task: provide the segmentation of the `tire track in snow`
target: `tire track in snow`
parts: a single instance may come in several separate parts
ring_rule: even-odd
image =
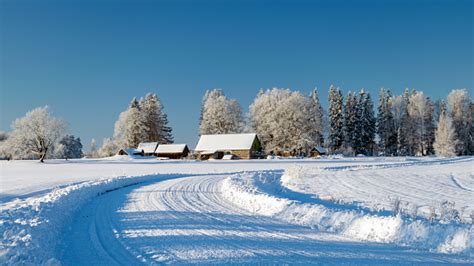
[[[263,264],[276,263],[319,263],[384,264],[388,263],[409,264],[420,262],[443,263],[456,261],[455,257],[414,251],[406,248],[380,244],[352,242],[347,238],[331,234],[317,232],[308,227],[293,225],[267,217],[252,215],[222,197],[221,181],[228,176],[206,175],[208,176],[193,176],[140,185],[110,192],[98,197],[83,208],[76,216],[75,223],[71,226],[69,239],[63,246],[66,250],[60,260],[66,265],[94,264],[123,265],[166,263],[255,263]]]

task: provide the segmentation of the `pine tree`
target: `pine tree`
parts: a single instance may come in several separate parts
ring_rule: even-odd
[[[374,146],[375,128],[375,118],[373,108],[373,103],[371,99],[370,93],[366,92],[363,88],[359,94],[357,106],[357,121],[356,128],[353,140],[354,145],[356,154],[372,155],[373,150]]]
[[[66,135],[59,141],[59,145],[63,146],[62,147],[61,156],[59,157],[67,159],[72,158],[81,158],[83,154],[82,153],[82,144],[80,138],[75,138],[74,136],[70,135]]]
[[[322,146],[324,143],[324,111],[319,99],[317,92],[317,89],[314,89],[310,96],[312,100],[313,105],[314,119],[314,130],[315,140],[316,144]]]
[[[410,94],[407,88],[399,99],[399,103],[397,106],[398,110],[397,111],[398,118],[397,120],[398,124],[397,131],[397,156],[405,156],[412,155],[412,149],[410,145],[410,141],[411,121],[408,111],[409,100]]]
[[[344,108],[344,145],[346,152],[353,154],[355,146],[354,147],[353,137],[355,133],[357,121],[357,98],[355,94],[351,91],[349,91],[346,97]]]
[[[343,112],[343,97],[341,92],[339,88],[335,88],[332,84],[329,91],[329,111],[330,129],[328,143],[329,141],[329,148],[330,152],[335,153],[341,151],[344,139],[343,125],[344,121]]]
[[[451,117],[447,114],[446,107],[444,103],[442,103],[441,108],[438,125],[436,130],[434,148],[436,155],[441,156],[456,156],[456,142],[457,142],[454,128]]]
[[[391,100],[392,96],[389,89],[386,91],[382,88],[379,95],[379,100],[377,122],[377,133],[379,137],[379,150],[385,155],[395,155],[397,148],[397,131],[395,127],[395,124],[391,106]]]
[[[152,93],[148,93],[143,101],[141,101],[140,106],[143,113],[144,119],[147,126],[146,141],[153,142],[158,142],[161,144],[166,144],[173,143],[172,130],[168,125],[168,121],[167,116],[163,109],[163,106],[159,98],[156,94]]]

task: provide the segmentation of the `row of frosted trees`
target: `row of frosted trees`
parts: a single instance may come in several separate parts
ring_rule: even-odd
[[[167,114],[164,112],[162,103],[157,95],[153,93],[148,93],[145,97],[138,100],[135,98],[132,99],[127,109],[120,114],[118,119],[115,123],[114,134],[112,138],[105,139],[101,148],[97,150],[94,142],[91,146],[90,157],[101,157],[110,156],[116,154],[119,149],[124,148],[136,148],[140,142],[156,142],[164,144],[173,143],[172,129],[168,124]]]
[[[332,154],[341,153],[350,155],[421,156],[436,154],[441,156],[474,155],[473,134],[473,103],[466,90],[453,90],[446,99],[434,102],[421,91],[406,89],[402,95],[394,95],[388,90],[380,89],[378,104],[375,109],[371,94],[363,89],[358,92],[349,91],[344,98],[341,89],[331,86],[329,90],[329,105],[327,114],[323,109],[315,89],[308,97],[297,91],[276,88],[264,91],[260,91],[249,108],[249,113],[245,116],[238,102],[227,98],[221,89],[208,90],[203,97],[200,119],[200,134],[222,134],[248,132],[257,133],[267,153],[285,151],[293,151],[304,153],[319,145],[327,147]]]

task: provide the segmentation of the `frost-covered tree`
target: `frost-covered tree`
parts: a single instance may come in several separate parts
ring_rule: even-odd
[[[329,90],[329,109],[328,113],[330,126],[329,131],[329,135],[328,139],[329,147],[330,152],[334,153],[340,151],[342,147],[344,140],[344,134],[343,127],[344,123],[343,110],[343,97],[341,92],[339,88],[335,88],[332,84]]]
[[[9,159],[11,156],[9,151],[6,146],[7,141],[6,141],[8,137],[8,133],[6,132],[0,131],[0,160],[7,159]]]
[[[403,156],[412,155],[412,150],[410,145],[411,127],[411,120],[408,111],[408,107],[410,95],[409,90],[405,89],[404,93],[400,96],[393,98],[392,105],[392,112],[394,116],[395,125],[397,134],[397,156]]]
[[[264,91],[260,91],[249,109],[251,122],[253,128],[258,135],[267,153],[274,152],[288,151],[293,152],[307,152],[314,147],[319,140],[320,135],[316,132],[319,126],[314,117],[318,115],[312,98],[304,96],[299,92],[294,92],[287,89],[275,89]]]
[[[129,111],[128,109],[120,113],[118,118],[114,125],[114,129],[113,140],[116,145],[122,148],[126,148],[126,141],[125,134],[127,127],[129,119]]]
[[[411,95],[408,106],[408,110],[411,120],[411,131],[413,138],[411,138],[411,147],[414,153],[420,155],[428,155],[432,149],[432,145],[434,140],[434,128],[432,119],[433,107],[429,98],[425,96],[423,92],[414,91]]]
[[[355,132],[357,121],[358,123],[357,116],[357,96],[351,90],[347,94],[344,107],[344,146],[347,153],[354,154],[354,144],[353,139]]]
[[[146,139],[147,135],[148,128],[146,124],[145,119],[140,107],[139,103],[136,98],[133,98],[130,104],[127,112],[128,112],[126,119],[125,130],[124,134],[125,140],[125,147],[130,148],[137,148],[138,144]]]
[[[316,144],[322,146],[324,143],[324,110],[322,106],[317,93],[317,89],[314,89],[310,96],[312,100],[313,107],[312,108],[312,112],[314,112],[314,122],[313,120],[314,126],[314,131]]]
[[[94,158],[101,157],[98,154],[98,146],[96,140],[93,138],[92,137],[89,150],[86,154],[87,157]]]
[[[65,135],[59,142],[60,148],[58,148],[57,154],[57,158],[62,158],[66,159],[75,158],[80,158],[83,156],[82,149],[82,144],[80,138],[75,138],[74,136],[70,135]]]
[[[216,89],[209,91],[207,91],[203,99],[202,114],[200,124],[200,135],[211,134],[220,134],[241,133],[244,129],[245,125],[242,113],[242,109],[236,100],[228,99],[220,89]]]
[[[120,147],[117,146],[113,139],[109,138],[105,138],[103,141],[103,145],[101,147],[97,152],[98,153],[98,157],[107,157],[115,155],[120,148]]]
[[[379,94],[378,114],[376,123],[377,127],[377,133],[379,137],[379,150],[385,155],[395,155],[397,150],[397,132],[395,127],[395,123],[390,100],[392,97],[390,90],[386,90],[382,88]]]
[[[158,142],[164,144],[173,143],[172,130],[168,123],[167,114],[164,112],[162,103],[157,95],[153,93],[148,93],[145,98],[140,101],[140,106],[143,113],[144,118],[147,128],[145,141],[154,142]]]
[[[63,135],[66,128],[66,124],[62,119],[53,117],[49,111],[48,106],[36,108],[29,112],[23,117],[15,120],[12,125],[12,131],[7,141],[6,146],[11,152],[12,158],[39,158],[40,162],[44,162],[44,160],[53,147]]]
[[[353,142],[355,153],[358,154],[372,155],[373,150],[374,146],[374,141],[376,128],[375,127],[375,119],[373,107],[373,103],[369,92],[366,92],[363,88],[359,93],[357,105],[357,121],[353,138]]]
[[[445,105],[443,104],[441,107],[440,115],[435,137],[434,148],[436,155],[441,156],[456,156],[456,144],[457,140],[454,128],[451,117],[447,114]]]
[[[473,114],[471,109],[472,101],[466,89],[457,89],[451,91],[447,98],[447,108],[452,121],[457,138],[456,154],[461,155],[474,155],[473,130]]]

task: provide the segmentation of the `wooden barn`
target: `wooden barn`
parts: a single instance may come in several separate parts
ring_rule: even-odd
[[[249,133],[247,134],[228,134],[206,135],[202,135],[196,147],[195,151],[198,155],[198,159],[205,160],[212,158],[217,159],[222,159],[225,155],[232,154],[235,159],[255,159],[263,156],[262,147],[260,141],[255,133]]]
[[[156,156],[156,150],[158,147],[158,142],[142,142],[144,143],[139,143],[137,150],[142,152],[143,156]]]
[[[171,159],[180,159],[185,158],[187,157],[189,153],[189,149],[187,145],[185,144],[160,144],[156,150],[155,152],[156,156],[161,157],[165,157]]]
[[[143,156],[142,151],[137,149],[129,148],[131,149],[120,149],[117,154],[120,155],[130,155],[128,156],[135,155],[139,155]]]
[[[316,158],[327,154],[326,149],[323,147],[320,146],[313,148],[310,153],[310,157]]]

